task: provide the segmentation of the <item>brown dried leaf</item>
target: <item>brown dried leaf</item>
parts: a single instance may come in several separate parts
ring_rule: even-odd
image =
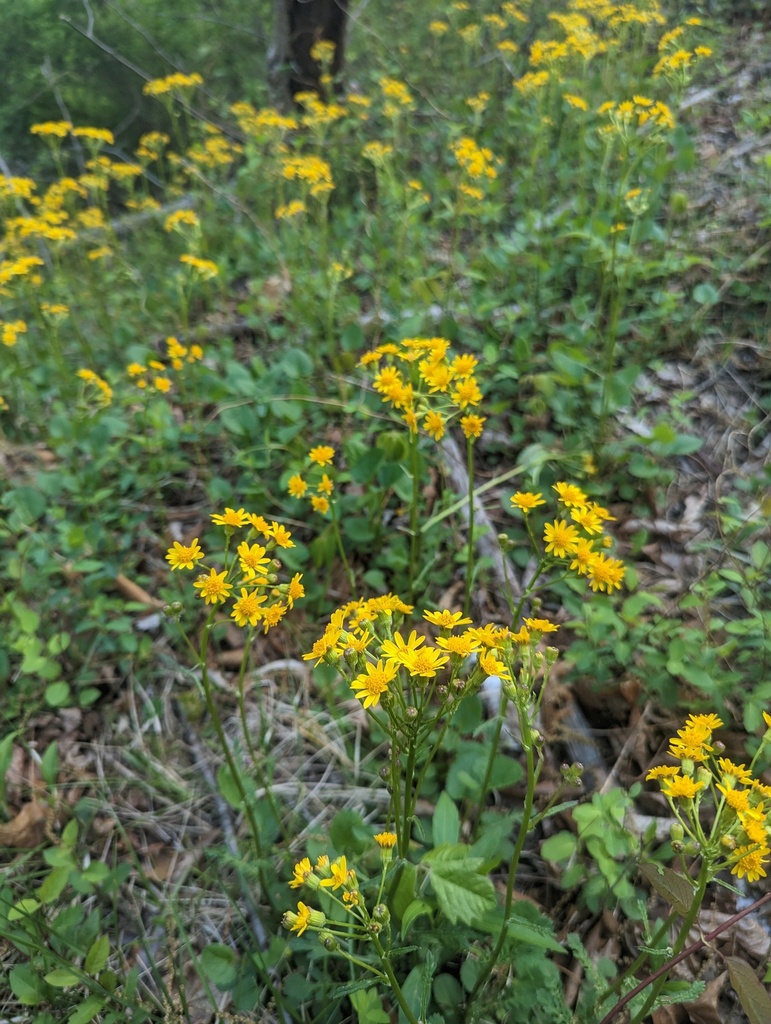
[[[734,957],[728,957],[726,961],[732,985],[747,1016],[750,1024],[767,1024],[771,1018],[771,997],[750,966],[742,960]]]
[[[45,824],[48,813],[47,807],[34,799],[22,807],[21,811],[9,822],[0,826],[0,845],[16,849],[30,849],[40,845],[45,837]]]

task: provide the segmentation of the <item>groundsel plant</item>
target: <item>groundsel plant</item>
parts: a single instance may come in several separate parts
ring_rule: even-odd
[[[407,868],[419,844],[418,803],[426,776],[445,739],[453,715],[465,699],[476,694],[491,675],[501,680],[504,697],[502,714],[510,701],[516,710],[526,762],[526,791],[516,845],[510,858],[502,919],[493,948],[478,966],[470,995],[480,992],[490,976],[506,939],[506,923],[512,906],[515,877],[527,834],[547,811],[534,814],[535,789],[542,765],[543,740],[534,723],[551,669],[558,655],[555,648],[540,649],[540,640],[558,627],[547,620],[527,618],[518,632],[494,625],[474,627],[470,618],[451,610],[425,611],[422,618],[439,634],[433,639],[403,624],[414,609],[393,594],[377,598],[351,602],[334,611],[324,632],[304,659],[334,666],[356,695],[376,729],[388,736],[388,752],[380,771],[391,795],[388,830],[373,837],[381,852],[382,873],[373,903],[364,896],[376,887],[360,885],[344,856],[331,864],[323,855],[313,870],[307,857],[296,864],[291,887],[304,886],[317,896],[329,889],[342,889],[342,898],[335,897],[335,918],[303,901],[284,916],[284,925],[298,934],[316,931],[325,950],[339,953],[389,984],[409,1024],[418,1024],[416,1016],[393,969],[390,952],[394,937],[390,922],[398,907],[402,930],[425,905],[413,874]],[[439,909],[455,924],[465,912],[471,925],[497,905],[492,883],[482,872],[481,859],[467,856],[469,848],[457,843],[434,847],[434,860],[424,855]],[[351,952],[357,941],[372,944],[368,955]],[[393,857],[392,875],[386,876]]]
[[[260,628],[267,634],[305,594],[301,574],[295,574],[288,580],[282,579],[283,564],[276,554],[294,546],[290,531],[281,524],[245,510],[226,507],[224,512],[211,515],[212,521],[224,530],[224,556],[222,568],[209,563],[196,537],[187,543],[174,542],[166,556],[172,570],[199,572],[192,585],[208,611],[197,649],[180,623],[184,605],[180,600],[166,607],[167,616],[176,620],[199,671],[205,704],[215,728],[229,771],[229,781],[243,805],[251,830],[255,852],[262,856],[261,833],[243,774],[226,737],[214,697],[208,663],[208,651],[212,632],[221,624],[231,620],[246,633],[237,686],[243,736],[256,773],[261,773],[259,752],[253,750],[247,725],[244,692],[245,678],[254,630]],[[282,818],[274,804],[268,779],[259,778],[278,822]]]
[[[620,588],[624,573],[622,563],[603,554],[603,523],[613,518],[608,511],[590,500],[576,485],[560,482],[554,486],[565,517],[544,524],[542,541],[535,533],[530,513],[546,503],[539,492],[516,492],[511,505],[526,516],[530,538],[541,558],[515,612],[511,627],[489,624],[478,628],[463,611],[424,611],[420,624],[409,618],[415,609],[394,595],[349,602],[336,610],[304,659],[333,667],[349,686],[371,720],[374,731],[387,737],[387,752],[379,773],[391,794],[386,830],[373,838],[381,850],[382,875],[379,884],[362,884],[343,856],[331,864],[323,855],[313,869],[307,857],[296,864],[291,887],[309,889],[312,897],[284,915],[284,925],[295,933],[317,932],[325,950],[341,954],[388,984],[410,1024],[419,1018],[395,975],[390,950],[395,938],[394,923],[404,934],[416,915],[434,907],[455,924],[465,914],[465,923],[477,928],[486,914],[497,913],[491,946],[482,952],[465,979],[469,1006],[489,984],[507,939],[517,870],[527,836],[557,802],[564,785],[576,781],[579,766],[563,766],[563,781],[542,810],[535,812],[535,793],[543,761],[543,739],[535,722],[558,651],[541,643],[559,627],[545,617],[518,617],[548,571],[574,572],[587,578],[592,591]],[[469,855],[470,848],[456,841],[444,844],[437,837],[447,831],[435,823],[434,849],[420,859],[430,878],[436,904],[428,903],[414,872],[414,861],[424,843],[418,808],[422,790],[437,755],[443,750],[452,718],[465,700],[476,695],[491,676],[501,683],[501,704],[490,743],[472,839],[481,820],[492,782],[501,729],[510,704],[516,713],[525,763],[525,791],[514,847],[510,855],[502,908],[480,859]],[[418,363],[420,378],[429,377],[453,415],[452,365],[441,356],[433,363],[420,355],[442,339],[408,339],[406,373],[389,363],[377,373],[374,386],[401,410],[411,430],[434,412],[429,404],[419,407],[410,380],[410,363]],[[466,364],[455,388],[466,386],[474,366]],[[317,905],[331,890],[343,892],[322,910]],[[397,346],[388,346],[388,355],[401,354]],[[364,953],[358,947],[360,943],[371,945]]]

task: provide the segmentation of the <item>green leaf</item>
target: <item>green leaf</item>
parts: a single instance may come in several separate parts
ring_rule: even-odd
[[[242,804],[242,796],[239,788],[228,765],[224,764],[219,767],[217,775],[218,788],[226,801],[233,809],[239,809]]]
[[[42,516],[46,508],[46,498],[38,489],[28,486],[22,486],[8,492],[5,497],[5,501],[9,508],[13,510],[25,524],[30,524]]]
[[[350,994],[349,999],[358,1017],[359,1024],[389,1024],[390,1018],[389,1014],[384,1011],[380,997],[375,988],[371,987]]]
[[[63,866],[55,867],[45,878],[37,890],[37,896],[44,905],[54,902],[59,897],[66,886],[72,868],[69,864]]]
[[[565,949],[554,937],[550,930],[534,921],[518,918],[515,911],[507,925],[507,937],[521,943],[552,951],[556,953],[564,953]]]
[[[40,900],[30,897],[17,901],[10,909],[8,913],[8,921],[12,922],[26,919],[35,913],[35,912],[41,905]]]
[[[110,947],[109,938],[105,933],[96,938],[87,952],[84,964],[84,968],[87,973],[93,976],[98,974],[102,971],[106,964]]]
[[[10,971],[8,976],[11,989],[15,997],[24,1006],[35,1006],[42,1002],[47,996],[46,987],[42,979],[33,969],[30,964],[17,964]]]
[[[719,293],[712,284],[704,282],[695,287],[693,293],[693,297],[696,302],[703,305],[712,305],[718,301],[719,297]]]
[[[71,702],[71,691],[68,683],[64,682],[56,682],[46,687],[45,694],[45,700],[49,707],[67,707]]]
[[[678,914],[685,916],[688,912],[692,904],[694,892],[692,885],[685,877],[670,868],[662,865],[647,862],[640,864],[639,869],[653,889],[669,903]]]
[[[412,922],[420,916],[430,916],[433,912],[434,908],[430,903],[424,900],[415,900],[407,906],[402,916],[402,925],[401,930],[403,939],[406,935]]]
[[[359,813],[349,809],[339,811],[333,820],[329,829],[329,837],[332,844],[339,853],[347,855],[356,854],[361,854],[373,845],[372,834],[371,830]]]
[[[437,976],[434,981],[434,997],[438,1005],[445,1010],[453,1010],[460,1006],[463,1001],[463,991],[459,982],[453,975],[444,973]]]
[[[58,746],[56,741],[52,741],[46,749],[41,760],[40,767],[42,776],[45,782],[52,787],[56,784],[59,768]]]
[[[68,988],[81,983],[81,976],[66,968],[59,968],[49,972],[45,976],[45,981],[54,988]]]
[[[567,831],[562,831],[545,840],[541,846],[540,852],[543,859],[550,862],[560,862],[568,859],[575,853],[578,841],[575,835]]]
[[[94,995],[89,995],[81,1004],[67,1019],[67,1024],[88,1024],[105,1005],[106,1000]]]
[[[402,868],[398,884],[391,903],[391,909],[398,919],[402,921],[404,913],[415,897],[417,874],[417,868],[415,864],[405,863]]]
[[[459,920],[472,925],[482,915],[495,906],[495,890],[489,878],[475,873],[470,865],[461,861],[444,861],[438,860],[431,865],[431,882],[441,909],[450,922],[456,924]]]
[[[741,959],[733,957],[726,958],[731,983],[748,1018],[750,1024],[767,1024],[771,1019],[771,998],[749,965]]]
[[[207,978],[220,988],[224,989],[230,986],[235,982],[237,974],[237,956],[231,948],[223,944],[213,943],[204,948],[201,953],[201,963]]]
[[[458,843],[460,835],[460,817],[456,805],[447,792],[443,791],[437,800],[432,821],[433,835],[433,841],[435,846]]]

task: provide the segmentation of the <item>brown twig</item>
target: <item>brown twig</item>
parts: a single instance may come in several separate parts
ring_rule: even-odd
[[[747,915],[756,911],[765,903],[771,899],[770,891],[745,909],[733,915],[714,929],[684,949],[676,956],[667,962],[623,996],[602,1020],[599,1024],[609,1024],[628,1003],[641,992],[660,977],[668,972],[679,963],[686,959],[692,954],[712,941],[719,935]]]

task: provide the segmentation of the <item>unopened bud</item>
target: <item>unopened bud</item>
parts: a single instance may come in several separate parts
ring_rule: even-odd
[[[582,763],[577,761],[570,764],[561,764],[560,771],[563,779],[568,785],[577,786],[581,784],[581,778],[584,768]]]
[[[164,617],[174,620],[178,620],[183,612],[183,604],[179,601],[175,601],[164,606],[163,611]]]
[[[418,715],[418,711],[417,707],[413,706],[408,706],[405,710],[405,714],[408,719],[412,720],[416,719]]]
[[[673,841],[681,841],[685,835],[683,826],[678,822],[673,822],[670,826],[670,836]]]
[[[339,950],[340,946],[339,942],[335,936],[331,932],[323,930],[318,933],[319,940],[327,952],[335,952]]]
[[[390,912],[388,908],[385,904],[377,904],[373,910],[372,915],[373,920],[378,922],[381,924],[388,924],[390,920]]]
[[[555,663],[559,655],[559,650],[554,647],[550,646],[545,649],[545,654],[547,665],[550,667]]]
[[[367,930],[369,934],[378,935],[382,930],[382,925],[376,921],[372,919],[367,926]]]

